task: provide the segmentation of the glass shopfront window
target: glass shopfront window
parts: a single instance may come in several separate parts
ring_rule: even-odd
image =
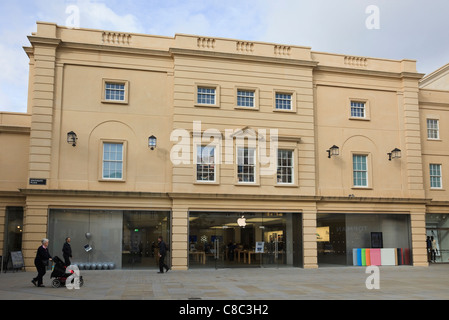
[[[10,252],[22,250],[22,243],[23,221],[23,216],[24,212],[23,207],[6,207],[6,217],[5,224],[6,222],[5,235],[5,243],[4,251],[5,259]]]
[[[167,244],[170,244],[169,233],[169,211],[138,211],[104,210],[60,209],[51,209],[49,217],[49,248],[52,255],[62,257],[62,247],[66,237],[71,237],[72,257],[71,262],[82,265],[85,269],[126,268],[157,268],[158,264],[157,247],[157,236],[162,236]],[[171,261],[168,254],[166,262]]]
[[[428,252],[428,262],[445,263],[449,263],[449,214],[426,214],[426,234],[428,237],[432,237],[435,242],[436,249],[432,257],[432,247]]]
[[[402,263],[405,264],[411,264],[411,237],[410,220],[409,215],[399,214],[330,214],[317,214],[317,234],[318,262],[319,266],[334,265],[353,265],[353,249],[360,248],[389,248],[400,249],[406,257]]]
[[[251,212],[189,212],[189,268],[208,267],[216,268],[229,267],[272,267],[289,266],[302,267],[302,234],[301,213],[273,213]]]

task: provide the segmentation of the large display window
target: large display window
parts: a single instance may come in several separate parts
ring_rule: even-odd
[[[52,255],[62,257],[62,247],[67,237],[71,237],[71,244],[73,255],[71,262],[79,265],[86,269],[135,268],[158,268],[158,246],[157,237],[162,236],[168,245],[170,241],[170,220],[170,211],[102,210],[66,209],[51,209],[49,216],[49,248]],[[170,261],[171,256],[167,255],[166,262]]]
[[[301,214],[297,213],[261,212],[189,212],[189,268],[208,267],[220,268],[225,267],[270,267],[291,266],[302,267],[302,233]]]
[[[401,264],[411,264],[411,238],[410,217],[406,214],[352,214],[330,213],[319,213],[317,216],[317,234],[318,264],[321,268],[322,266],[343,265],[354,265],[354,249],[367,248],[388,248],[399,249],[406,257],[400,261]]]

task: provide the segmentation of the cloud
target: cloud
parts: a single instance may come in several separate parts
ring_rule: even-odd
[[[449,2],[445,0],[434,0],[427,2],[420,0],[276,0],[188,0],[25,0],[19,1],[1,0],[0,21],[0,110],[26,110],[28,75],[28,59],[21,46],[29,45],[26,36],[36,29],[36,21],[54,22],[60,25],[67,25],[71,15],[66,12],[67,6],[76,6],[79,10],[80,27],[171,36],[180,33],[307,46],[316,51],[396,59],[418,59],[418,72],[429,73],[448,62],[449,42],[445,41],[449,27],[449,20],[446,16],[449,11]],[[377,5],[380,13],[380,30],[368,30],[365,23],[368,16],[365,9],[371,5]]]
[[[102,2],[95,2],[91,0],[79,0],[74,3],[74,5],[80,7],[80,23],[82,27],[100,29],[139,33],[143,33],[144,29],[139,20],[134,14],[126,13],[128,14],[119,14]]]

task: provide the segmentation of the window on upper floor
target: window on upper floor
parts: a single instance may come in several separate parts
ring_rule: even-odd
[[[291,93],[286,93],[276,92],[275,95],[275,110],[293,110],[293,94]]]
[[[365,118],[366,116],[365,102],[355,101],[351,101],[351,106],[350,104],[351,110],[351,118]]]
[[[431,189],[441,189],[442,187],[442,165],[440,164],[430,164],[429,166],[430,180],[430,185]]]
[[[237,150],[237,179],[239,183],[256,183],[256,148],[243,148],[238,147]]]
[[[277,165],[277,184],[294,184],[294,163],[293,158],[294,150],[278,150]]]
[[[354,154],[353,157],[353,186],[356,187],[368,187],[368,156],[366,155],[360,155]]]
[[[102,171],[102,179],[109,180],[123,180],[124,176],[124,168],[123,164],[124,160],[124,143],[116,143],[104,142],[103,145]]]
[[[195,87],[195,105],[198,106],[219,107],[219,103],[220,87],[217,85],[200,84],[196,84]]]
[[[433,140],[438,140],[439,138],[439,120],[435,119],[427,119],[427,138]]]
[[[196,182],[216,182],[216,165],[215,161],[216,157],[215,156],[216,148],[212,146],[197,146],[197,150],[196,175]]]
[[[129,82],[124,80],[115,80],[103,79],[103,84],[102,103],[110,103],[127,104],[128,100]]]
[[[240,107],[244,107],[253,108],[256,106],[255,101],[255,91],[251,90],[237,89],[237,106]]]

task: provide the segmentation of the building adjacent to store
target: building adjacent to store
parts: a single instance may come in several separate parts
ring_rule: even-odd
[[[377,246],[398,249],[397,264],[427,265],[426,235],[434,235],[440,248],[438,262],[448,262],[449,244],[447,240],[449,209],[447,185],[449,178],[449,66],[444,67],[425,77],[417,72],[414,60],[390,60],[316,52],[307,47],[177,34],[175,38],[85,29],[72,29],[38,21],[37,32],[28,37],[31,45],[24,48],[30,60],[28,113],[0,112],[0,249],[4,257],[11,251],[22,251],[26,267],[32,267],[36,250],[42,238],[50,238],[50,253],[60,256],[65,237],[72,237],[73,262],[99,266],[110,265],[119,268],[153,268],[157,264],[157,236],[163,236],[169,245],[169,262],[174,270],[202,267],[285,266],[312,268],[328,265],[353,265],[357,249]]]

